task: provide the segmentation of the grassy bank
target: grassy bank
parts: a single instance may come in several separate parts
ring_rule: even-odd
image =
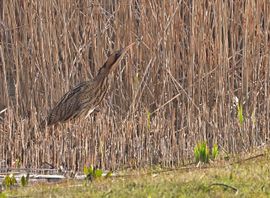
[[[129,173],[125,176],[121,177],[102,178],[87,184],[85,182],[70,180],[59,183],[36,184],[14,190],[4,192],[4,195],[9,196],[51,197],[265,197],[270,196],[270,174],[269,155],[264,154],[247,160],[242,160],[233,163],[225,162],[221,162],[210,165],[207,167],[195,167],[183,168],[171,171],[159,170],[152,171],[145,170]]]
[[[270,124],[269,120],[270,108],[269,86],[270,72],[270,30],[270,5],[268,0],[254,1],[196,1],[184,0],[158,1],[154,0],[144,1],[107,1],[101,0],[91,1],[87,0],[75,1],[52,0],[44,1],[26,1],[10,0],[0,2],[0,113],[0,159],[4,159],[3,166],[8,167],[19,161],[22,167],[41,168],[46,162],[57,168],[63,166],[71,170],[81,170],[85,164],[93,164],[105,169],[118,170],[125,166],[138,168],[158,164],[167,167],[179,166],[193,157],[193,149],[198,142],[206,141],[209,146],[216,144],[228,153],[238,153],[261,146],[270,140]],[[100,106],[100,112],[86,120],[80,119],[54,127],[48,127],[44,131],[38,127],[46,118],[49,110],[54,107],[64,94],[81,82],[93,79],[109,55],[115,51],[136,41],[136,46],[124,57],[111,76],[108,93]]]

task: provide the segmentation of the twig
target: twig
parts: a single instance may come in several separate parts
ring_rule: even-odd
[[[235,162],[232,162],[230,165],[243,163],[244,162],[254,159],[265,156],[265,155],[266,154],[263,153],[253,156],[250,157],[245,159],[239,160]]]
[[[213,186],[222,186],[223,187],[233,189],[231,190],[235,191],[236,195],[238,193],[238,189],[235,187],[222,183],[214,183],[210,185],[209,188]]]

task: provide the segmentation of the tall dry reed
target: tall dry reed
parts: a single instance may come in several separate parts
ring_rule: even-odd
[[[210,145],[217,143],[222,151],[230,153],[244,152],[269,142],[270,134],[270,90],[269,77],[270,5],[268,0],[254,1],[194,1],[186,0],[158,1],[154,0],[114,1],[96,0],[70,1],[60,0],[34,1],[0,0],[0,43],[0,111],[7,108],[1,115],[0,138],[0,159],[4,161],[3,165],[12,166],[18,159],[24,167],[41,167],[46,161],[57,167],[61,165],[69,169],[81,170],[84,164],[92,164],[105,168],[117,169],[125,167],[142,167],[157,164],[164,166],[177,166],[193,159],[193,148],[198,141],[205,140]],[[93,77],[111,52],[135,41],[139,42],[130,54],[126,57],[111,78],[111,87],[109,93],[101,106],[102,111],[86,120],[81,119],[41,131],[38,128],[38,123],[45,118],[48,110],[53,107],[63,94],[78,83]],[[234,105],[234,97],[239,98],[239,103],[243,105],[245,121],[242,125],[238,122]]]

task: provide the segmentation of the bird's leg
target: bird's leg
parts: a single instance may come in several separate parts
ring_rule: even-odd
[[[90,114],[95,113],[95,114],[101,111],[100,110],[100,109],[101,108],[97,107],[93,109],[90,109],[85,117],[86,120],[87,116],[88,118]]]

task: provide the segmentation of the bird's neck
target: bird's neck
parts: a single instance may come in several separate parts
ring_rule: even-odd
[[[104,63],[104,64],[99,70],[95,78],[95,80],[99,81],[103,81],[109,74],[113,65],[114,64],[109,64],[108,61]]]

